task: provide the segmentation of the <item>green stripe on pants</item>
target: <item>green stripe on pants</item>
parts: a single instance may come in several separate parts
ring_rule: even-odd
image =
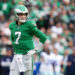
[[[34,62],[33,61],[34,61],[33,56],[32,54],[32,69],[31,75],[33,75],[33,66]]]

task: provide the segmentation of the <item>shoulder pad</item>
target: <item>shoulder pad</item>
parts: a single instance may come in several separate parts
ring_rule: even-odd
[[[36,26],[36,22],[34,21],[33,21],[30,23],[34,26]]]
[[[14,24],[15,24],[15,22],[11,22],[9,25],[9,29],[11,30],[12,29]]]
[[[27,21],[30,26],[37,26],[35,21],[31,20],[29,20]]]

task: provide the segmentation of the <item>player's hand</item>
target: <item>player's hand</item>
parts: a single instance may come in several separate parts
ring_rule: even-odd
[[[28,51],[27,55],[32,55],[37,52],[35,50],[31,50],[29,51]]]

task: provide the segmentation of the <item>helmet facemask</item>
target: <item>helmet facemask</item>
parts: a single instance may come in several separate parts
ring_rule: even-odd
[[[26,22],[28,13],[17,13],[16,16],[18,21],[21,22],[21,23]],[[21,14],[25,14],[21,16],[23,17],[21,18],[20,19]]]

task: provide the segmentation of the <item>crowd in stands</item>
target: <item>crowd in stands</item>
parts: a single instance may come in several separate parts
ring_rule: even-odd
[[[33,71],[33,75],[75,75],[75,68],[74,70],[75,64],[75,0],[0,0],[0,75],[9,75],[10,68],[10,64],[13,58],[14,49],[13,49],[11,40],[10,39],[10,35],[9,24],[14,21],[15,21],[14,9],[18,4],[22,5],[22,4],[26,6],[28,8],[29,14],[27,18],[27,19],[36,21],[37,27],[38,28],[44,33],[45,33],[50,41],[50,44],[44,44],[44,45],[39,41],[38,37],[34,36],[34,45],[38,47],[38,53],[34,54],[34,62]]]

